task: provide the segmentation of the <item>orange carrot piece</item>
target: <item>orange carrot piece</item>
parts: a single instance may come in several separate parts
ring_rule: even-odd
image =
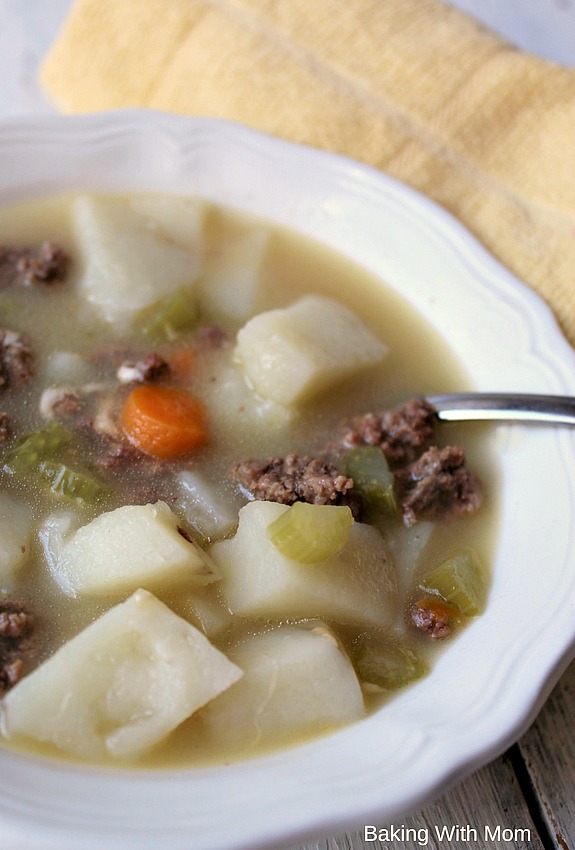
[[[434,596],[426,596],[415,603],[415,608],[422,608],[427,610],[439,619],[450,622],[454,622],[458,623],[462,622],[464,618],[462,614],[442,599]]]
[[[207,439],[207,425],[205,408],[199,400],[184,390],[162,386],[142,385],[133,389],[127,398],[122,411],[122,428],[129,441],[143,452],[158,458],[168,459],[189,453],[203,445]]]

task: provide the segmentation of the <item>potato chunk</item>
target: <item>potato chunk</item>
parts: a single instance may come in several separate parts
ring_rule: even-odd
[[[149,220],[133,210],[126,200],[80,196],[74,203],[74,219],[79,245],[85,257],[85,270],[80,283],[81,292],[106,320],[121,329],[130,326],[141,311],[154,305],[183,287],[190,286],[190,298],[199,272],[199,258],[195,253],[166,238],[164,231],[152,225]]]
[[[126,601],[112,608],[56,652],[51,658],[16,685],[3,700],[5,729],[8,736],[23,736],[51,744],[75,756],[97,760],[109,755],[117,757],[135,756],[154,746],[189,716],[240,678],[243,672],[219,651],[196,629],[145,590],[139,590]]]
[[[267,398],[262,398],[247,390],[243,372],[237,363],[230,362],[223,353],[218,364],[219,368],[214,380],[205,386],[202,398],[207,408],[210,421],[215,434],[224,441],[234,437],[240,428],[248,433],[258,431],[267,435],[271,430],[281,437],[297,413],[293,407],[288,407]],[[282,444],[281,440],[278,444],[278,452]]]
[[[202,306],[218,318],[222,317],[239,323],[244,322],[259,309],[263,279],[261,269],[268,246],[269,232],[263,229],[259,229],[239,234],[235,239],[226,240],[220,251],[211,261],[207,267],[201,289]]]
[[[209,730],[210,736],[218,745],[243,748],[280,740],[287,742],[303,735],[321,732],[361,718],[365,711],[361,689],[357,677],[349,659],[330,630],[321,623],[314,626],[288,626],[252,637],[230,650],[229,655],[244,672],[244,676],[226,692],[210,703],[202,712],[202,722]]]
[[[295,405],[362,369],[380,362],[387,353],[387,348],[363,323],[354,313],[334,300],[320,296],[306,296],[287,308],[270,310],[256,316],[245,324],[237,336],[236,354],[241,362],[248,382],[259,395],[284,405]]]
[[[179,498],[178,505],[189,523],[204,539],[213,541],[228,536],[235,530],[237,523],[237,512],[227,499],[217,492],[208,479],[200,473],[188,469],[184,469],[176,475],[176,485]]]
[[[132,210],[147,220],[149,228],[161,238],[175,243],[194,252],[195,257],[200,256],[202,249],[204,216],[205,208],[201,201],[194,198],[186,197],[155,195],[141,195],[132,198],[129,202]]]
[[[152,589],[162,585],[185,583],[190,587],[201,587],[220,578],[220,574],[212,559],[198,546],[187,539],[178,532],[178,520],[166,503],[161,501],[154,504],[125,506],[103,514],[77,530],[71,530],[69,519],[64,523],[60,514],[47,519],[40,532],[53,574],[60,585],[69,595],[129,592],[141,586]]]
[[[32,512],[28,506],[4,494],[0,494],[0,583],[9,582],[14,575],[23,565],[29,557],[32,526]]]
[[[239,511],[239,527],[233,538],[215,543],[209,550],[224,576],[220,585],[223,598],[233,613],[247,616],[283,618],[292,617],[323,617],[358,624],[368,624],[385,627],[393,624],[397,602],[396,577],[383,537],[374,527],[354,522],[347,542],[342,550],[325,561],[315,564],[301,564],[282,555],[269,538],[267,531],[269,525],[290,508],[273,502],[253,501]]]

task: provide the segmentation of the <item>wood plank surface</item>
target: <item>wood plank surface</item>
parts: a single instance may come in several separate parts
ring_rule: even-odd
[[[547,826],[550,838],[557,850],[575,850],[575,661],[570,666],[553,691],[535,722],[518,745],[535,793],[540,802],[542,816]]]

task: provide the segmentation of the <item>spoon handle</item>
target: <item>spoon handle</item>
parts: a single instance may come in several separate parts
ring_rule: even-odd
[[[575,397],[546,395],[503,393],[461,393],[428,396],[427,401],[435,407],[441,420],[450,421],[490,420],[543,422],[557,424],[575,425]]]

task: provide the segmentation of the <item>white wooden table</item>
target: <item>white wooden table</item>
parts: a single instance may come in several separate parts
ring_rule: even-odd
[[[564,675],[528,733],[505,754],[458,785],[435,802],[395,825],[419,830],[422,838],[429,836],[426,844],[413,840],[403,841],[400,832],[388,841],[366,840],[363,833],[325,838],[297,850],[415,850],[423,845],[433,850],[490,850],[504,848],[532,850],[575,850],[575,662]],[[37,86],[37,72],[40,61],[56,36],[72,0],[0,0],[0,120],[15,115],[50,113],[54,110]],[[561,63],[575,66],[575,0],[450,0],[453,4],[472,14],[519,46]]]

